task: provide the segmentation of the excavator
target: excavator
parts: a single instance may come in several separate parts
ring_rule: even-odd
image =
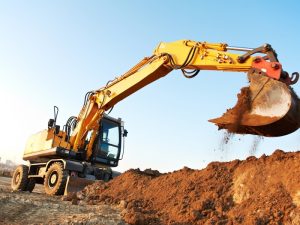
[[[108,181],[117,174],[111,168],[118,166],[118,162],[123,158],[124,151],[123,146],[124,139],[128,133],[124,126],[122,119],[109,116],[109,112],[117,103],[151,83],[165,76],[174,70],[181,70],[185,78],[193,78],[202,70],[241,72],[247,73],[250,86],[242,88],[236,105],[232,108],[227,110],[221,117],[209,120],[221,129],[226,129],[231,132],[239,134],[247,134],[274,137],[286,135],[296,131],[300,126],[299,99],[291,87],[299,78],[299,74],[295,72],[290,75],[284,71],[275,51],[268,43],[256,48],[247,48],[230,46],[224,43],[211,43],[186,40],[180,40],[168,43],[161,42],[155,49],[152,55],[144,58],[124,74],[110,81],[100,89],[88,92],[85,96],[83,107],[77,117],[71,116],[62,128],[56,124],[58,112],[58,108],[54,106],[54,118],[49,120],[48,128],[33,135],[28,140],[24,152],[23,159],[28,160],[29,165],[19,165],[13,175],[11,186],[14,191],[32,191],[36,183],[43,184],[46,194],[53,195],[61,195],[79,190],[88,184],[98,180]]]

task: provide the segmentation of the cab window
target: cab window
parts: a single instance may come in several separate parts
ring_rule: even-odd
[[[101,130],[100,141],[97,143],[99,144],[98,148],[100,151],[100,157],[115,159],[117,159],[119,153],[120,143],[120,128],[118,123],[105,119],[103,119],[101,125]]]

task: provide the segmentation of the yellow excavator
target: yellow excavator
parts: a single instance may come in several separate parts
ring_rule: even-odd
[[[36,183],[44,184],[45,192],[50,195],[58,195],[79,190],[95,180],[111,180],[115,174],[111,168],[116,167],[123,156],[123,140],[127,133],[122,120],[110,117],[108,112],[120,101],[149,84],[167,75],[173,70],[181,70],[185,78],[193,78],[202,70],[215,70],[239,72],[247,72],[250,85],[241,89],[236,106],[230,109],[219,118],[209,120],[222,129],[226,129],[234,133],[259,135],[271,137],[286,135],[295,131],[300,127],[299,100],[296,94],[290,86],[298,81],[299,75],[296,71],[290,76],[282,67],[273,48],[268,44],[255,48],[233,47],[223,43],[210,43],[187,40],[182,40],[168,43],[161,42],[154,51],[152,56],[146,57],[124,74],[107,83],[104,87],[97,90],[88,92],[85,97],[83,107],[77,117],[71,116],[62,128],[56,124],[58,108],[54,106],[54,119],[49,119],[48,128],[30,137],[25,148],[23,159],[29,161],[29,165],[19,165],[14,173],[11,185],[13,190],[32,191]]]

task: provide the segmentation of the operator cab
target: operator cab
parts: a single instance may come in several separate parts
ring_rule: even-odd
[[[120,118],[116,119],[107,115],[105,115],[100,122],[100,127],[99,134],[95,142],[93,151],[92,162],[98,164],[103,164],[112,167],[118,166],[118,162],[121,158],[123,154],[122,152],[123,138],[127,136],[127,132],[124,128],[124,122]]]

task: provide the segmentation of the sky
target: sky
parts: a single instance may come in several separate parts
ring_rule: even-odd
[[[63,125],[70,116],[77,116],[82,106],[85,93],[102,87],[110,80],[124,73],[145,56],[150,56],[157,45],[161,42],[170,42],[183,39],[201,41],[226,43],[233,46],[256,47],[269,42],[277,52],[284,69],[291,73],[300,69],[299,42],[300,28],[297,16],[300,12],[300,3],[296,1],[234,1],[170,1],[133,1],[4,1],[0,1],[0,98],[1,106],[0,115],[1,121],[0,138],[1,142],[0,153],[1,160],[10,159],[20,163],[27,138],[32,134],[47,128],[48,119],[53,117],[53,105],[59,106],[58,124]],[[157,169],[164,172],[176,170],[185,166],[197,169],[203,168],[212,161],[229,161],[235,159],[244,159],[251,155],[271,154],[277,149],[288,151],[299,151],[299,131],[283,137],[258,139],[250,135],[234,135],[226,145],[221,145],[225,134],[207,120],[223,115],[226,110],[234,105],[240,88],[247,85],[246,73],[214,71],[203,71],[194,79],[185,79],[179,71],[173,71],[165,77],[151,84],[117,104],[110,115],[117,118],[122,118],[129,133],[126,139],[124,158],[116,170],[123,171],[130,168]],[[293,88],[299,95],[300,91],[299,84],[295,84]],[[255,143],[257,147],[253,150]]]

